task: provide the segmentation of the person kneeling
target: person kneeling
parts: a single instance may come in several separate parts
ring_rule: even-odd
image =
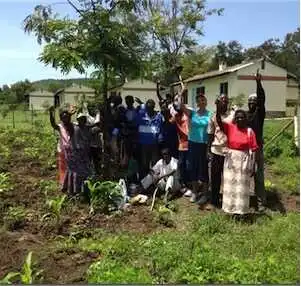
[[[179,182],[178,169],[178,160],[171,156],[170,152],[168,148],[164,148],[161,152],[162,157],[153,167],[149,172],[147,176],[142,179],[141,184],[144,190],[147,190],[150,186],[154,185],[160,191],[165,191],[164,202],[167,203],[168,195],[173,194],[180,190],[181,186]]]

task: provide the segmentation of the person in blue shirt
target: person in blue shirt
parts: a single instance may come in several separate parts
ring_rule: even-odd
[[[139,166],[139,177],[144,178],[149,171],[152,166],[158,161],[159,155],[159,141],[162,134],[163,115],[159,112],[155,111],[155,103],[153,99],[148,99],[145,105],[142,104],[138,110],[137,116],[138,136],[138,143],[140,147]]]
[[[208,169],[207,149],[208,139],[207,129],[211,113],[206,109],[207,105],[207,99],[204,94],[200,94],[196,96],[197,107],[197,111],[188,109],[184,104],[184,112],[188,115],[190,122],[189,121],[188,148],[188,168],[190,175],[190,180],[192,187],[191,202],[195,202],[200,199],[201,195],[208,191],[208,184],[209,180]]]

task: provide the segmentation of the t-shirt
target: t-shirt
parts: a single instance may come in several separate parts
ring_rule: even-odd
[[[256,140],[256,136],[254,132],[251,128],[244,128],[242,129],[238,128],[236,124],[232,123],[228,123],[224,122],[223,124],[225,132],[227,136],[228,140],[228,147],[231,149],[237,150],[246,151],[250,150],[255,151],[259,148],[258,147]]]
[[[136,136],[137,130],[137,121],[136,119],[137,115],[137,110],[134,108],[130,109],[126,108],[125,113],[122,131],[122,135],[125,137],[131,137]]]
[[[144,106],[142,106],[138,112],[137,116],[138,134],[138,140],[140,144],[145,145],[153,145],[158,143],[158,139],[160,134],[162,130],[162,124],[164,120],[162,114],[158,112],[151,118],[147,113]]]
[[[209,121],[207,133],[215,135],[211,146],[211,152],[214,154],[222,156],[226,153],[227,145],[227,137],[223,131],[220,128],[217,122],[216,118],[216,114],[214,114],[210,119]],[[233,121],[234,115],[234,111],[221,115],[222,121],[225,122],[229,123]]]
[[[211,113],[209,111],[205,110],[203,114],[200,115],[197,111],[191,111],[191,116],[190,120],[189,133],[188,139],[193,142],[200,143],[207,143],[208,141],[208,137],[207,130],[210,117]]]
[[[175,171],[177,172],[173,175],[177,177],[178,175],[178,160],[172,157],[169,163],[167,165],[166,162],[162,159],[161,159],[154,165],[152,169],[155,173],[155,174],[159,176],[163,176],[173,171]]]
[[[173,121],[176,125],[178,138],[179,143],[178,148],[179,151],[187,151],[188,149],[188,143],[189,123],[189,117],[184,113],[180,114],[176,114],[171,120],[172,123]]]

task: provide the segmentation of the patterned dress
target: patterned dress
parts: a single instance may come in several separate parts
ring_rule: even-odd
[[[67,170],[65,174],[63,186],[63,191],[64,191],[71,195],[77,194],[83,191],[84,181],[88,178],[91,173],[89,153],[90,147],[90,143],[91,135],[89,127],[85,126],[80,128],[78,125],[74,125],[74,133],[70,141],[70,144],[64,149],[67,166]]]
[[[239,129],[234,123],[224,123],[226,134],[228,138],[228,151],[225,157],[224,169],[223,173],[224,177],[223,184],[223,197],[222,208],[224,212],[231,214],[239,214],[241,215],[249,213],[250,193],[251,176],[254,170],[255,158],[255,152],[257,148],[256,137],[253,131],[249,128]]]

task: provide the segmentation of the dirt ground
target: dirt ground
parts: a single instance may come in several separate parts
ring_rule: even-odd
[[[0,262],[0,278],[9,272],[20,270],[25,257],[29,251],[33,251],[33,257],[38,263],[38,269],[43,269],[43,283],[85,283],[85,274],[88,267],[94,260],[98,259],[98,253],[83,253],[76,249],[69,249],[63,250],[55,248],[56,236],[61,235],[68,237],[74,227],[84,228],[88,234],[94,230],[100,228],[113,233],[123,231],[135,233],[148,233],[160,230],[164,227],[156,222],[148,206],[137,206],[132,208],[120,215],[111,217],[107,217],[103,215],[97,215],[91,218],[89,214],[88,206],[78,203],[74,203],[74,207],[69,209],[63,219],[62,227],[58,230],[45,226],[41,219],[43,212],[44,199],[40,191],[37,187],[37,183],[42,179],[47,180],[56,180],[55,170],[50,171],[47,175],[41,175],[38,164],[31,164],[27,162],[18,162],[17,160],[8,167],[8,171],[14,175],[13,180],[15,183],[15,187],[13,191],[8,192],[0,198],[1,201],[0,216],[3,217],[5,210],[10,206],[23,205],[28,211],[25,223],[18,228],[11,231],[3,230],[0,234],[0,247],[1,251]],[[299,211],[299,196],[289,196],[275,192],[268,195],[269,206],[272,210],[279,211],[283,213],[287,211]],[[181,198],[176,201],[179,206],[178,218],[179,224],[177,227],[180,231],[183,226],[183,220],[189,220],[188,208],[193,208],[196,213],[206,212],[199,210],[185,199]]]

